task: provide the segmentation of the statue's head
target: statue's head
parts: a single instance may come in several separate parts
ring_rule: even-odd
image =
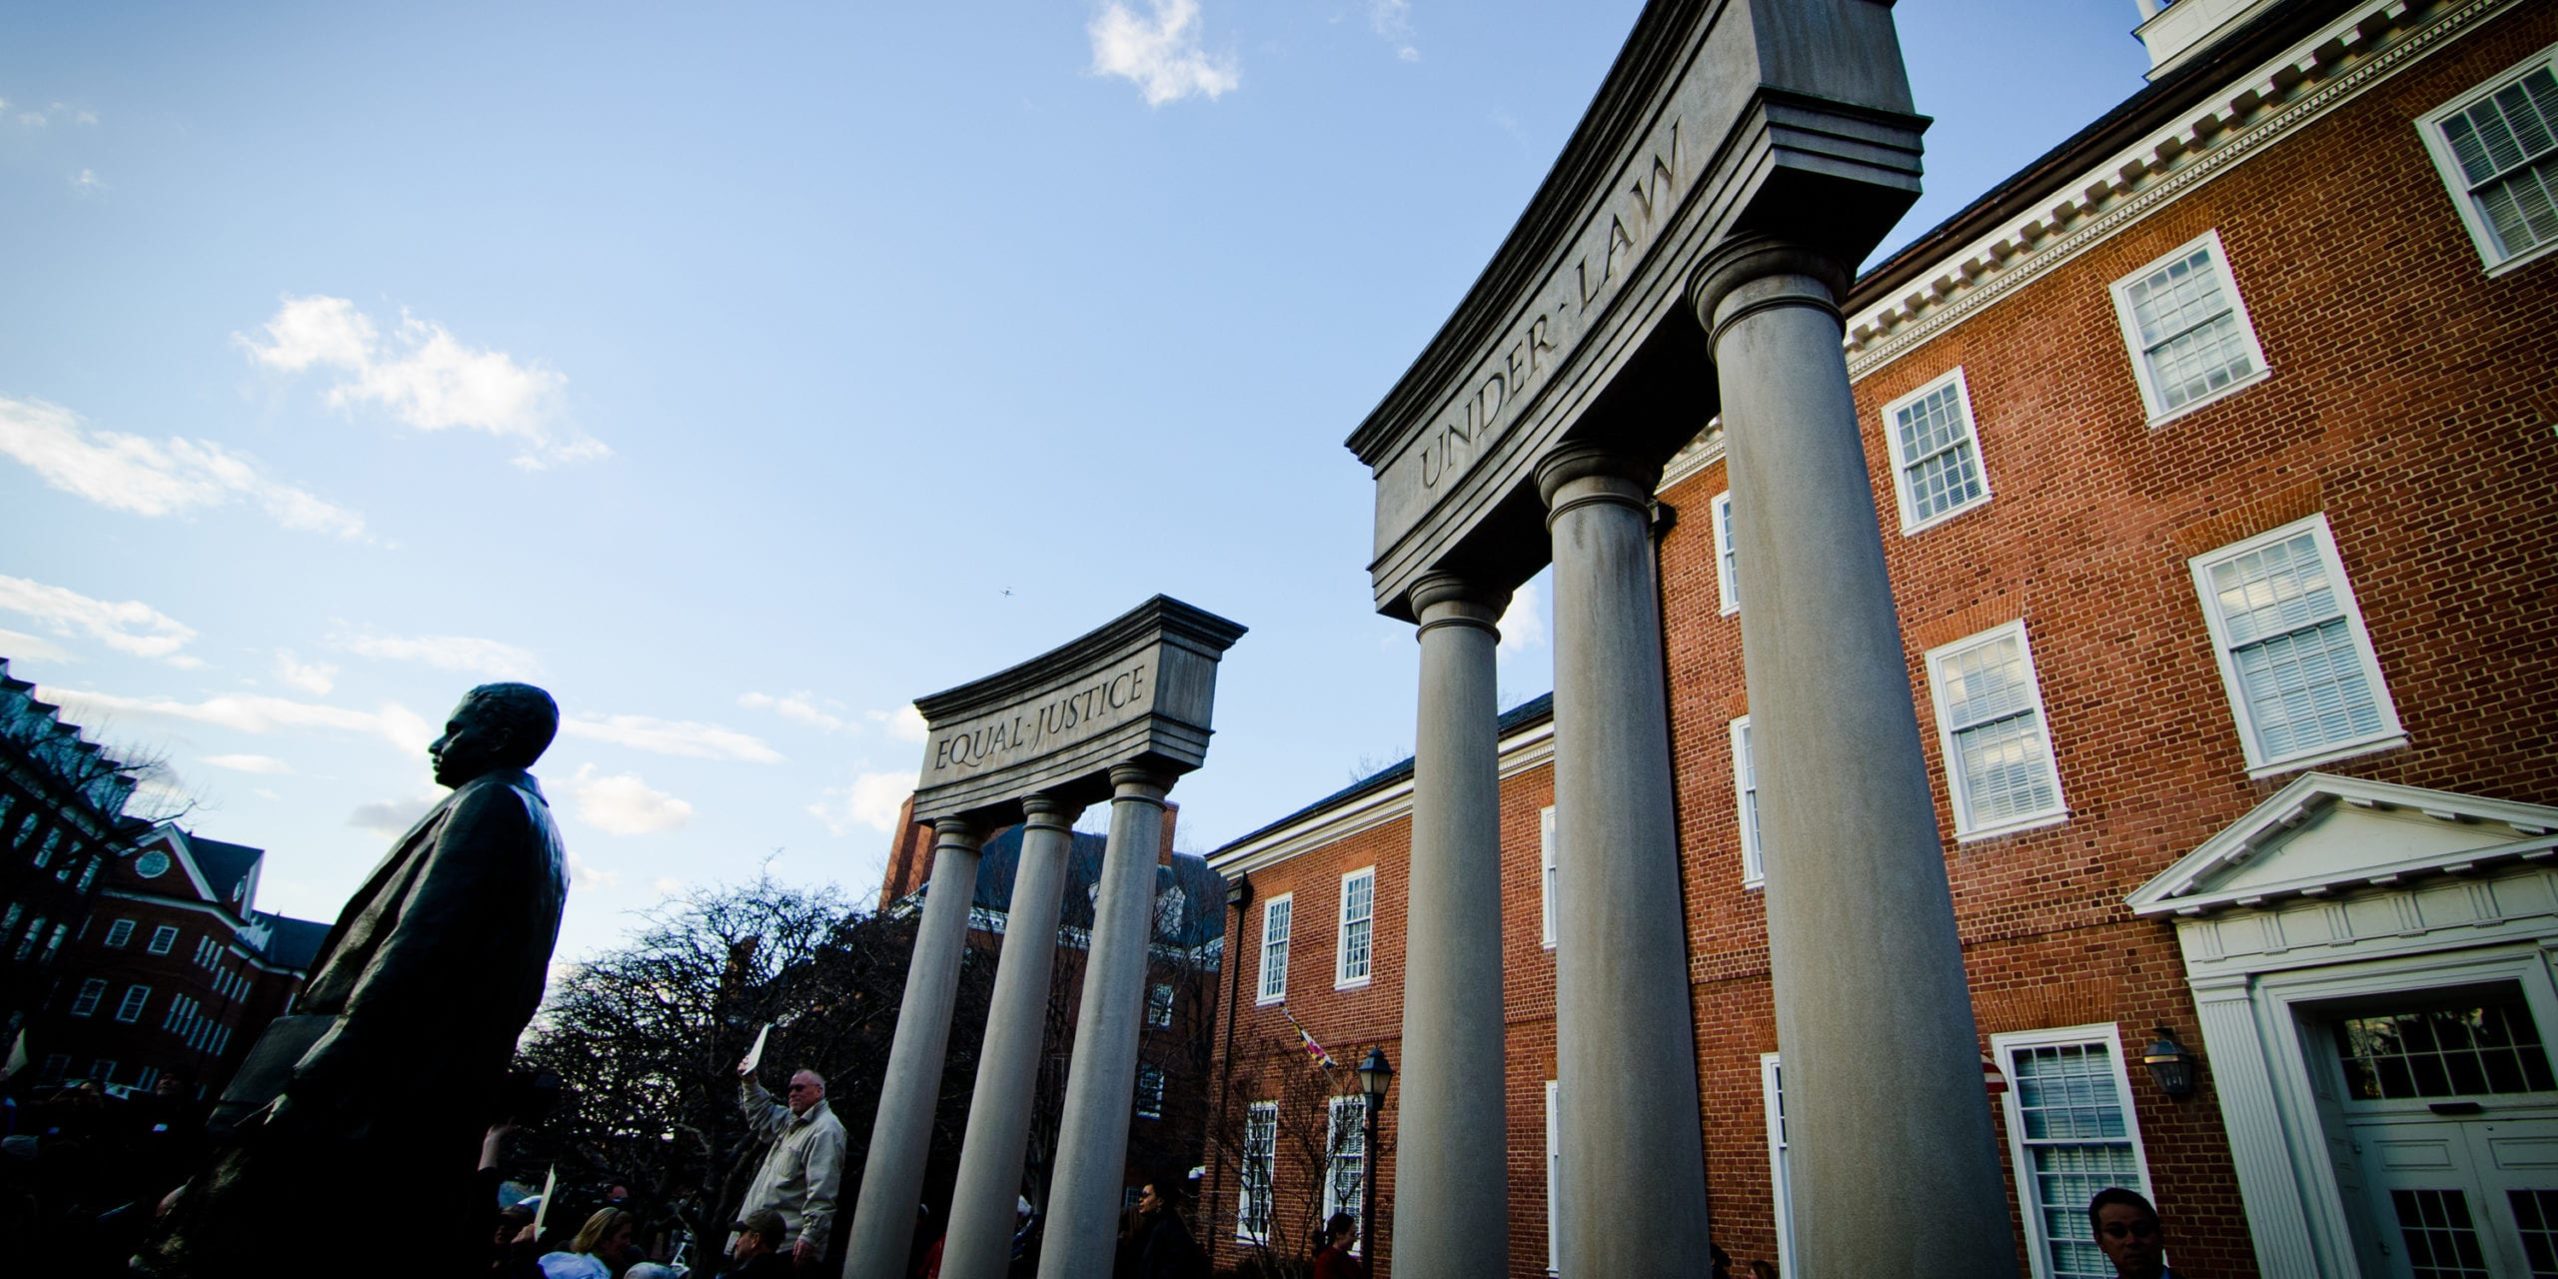
[[[455,708],[443,734],[428,748],[437,783],[454,788],[498,769],[528,769],[547,748],[556,733],[559,719],[556,703],[545,690],[524,683],[495,683],[472,688]]]

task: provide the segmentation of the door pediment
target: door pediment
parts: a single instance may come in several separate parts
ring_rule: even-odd
[[[2558,854],[2558,808],[2308,772],[2131,894],[2126,902],[2138,916],[2193,915],[2234,907],[2253,908],[2280,897],[2323,896],[2369,886],[2387,886],[2426,876],[2465,873],[2493,862],[2543,860]]]

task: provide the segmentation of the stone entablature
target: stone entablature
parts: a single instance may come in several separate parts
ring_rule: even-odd
[[[1020,800],[1045,791],[1088,803],[1110,795],[1109,768],[1144,761],[1175,775],[1200,766],[1210,737],[1217,661],[1246,628],[1160,594],[1074,641],[992,676],[916,700],[929,728],[912,817],[921,823],[967,814],[990,828],[1021,821]]]
[[[2270,146],[2295,133],[2451,41],[2458,34],[2514,6],[2517,0],[2429,3],[2425,0],[2367,0],[2244,73],[2197,85],[2197,101],[2136,141],[2081,167],[2073,178],[2020,176],[2048,195],[1971,242],[1922,264],[1901,267],[1888,263],[1858,286],[1861,294],[1893,279],[1886,296],[1865,303],[1846,316],[1850,372],[1859,378],[1899,357]]]

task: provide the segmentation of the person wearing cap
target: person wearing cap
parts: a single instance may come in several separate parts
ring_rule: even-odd
[[[736,1232],[729,1268],[721,1272],[722,1279],[781,1279],[791,1273],[790,1263],[782,1254],[782,1244],[789,1231],[778,1211],[766,1209],[748,1215],[732,1225]]]

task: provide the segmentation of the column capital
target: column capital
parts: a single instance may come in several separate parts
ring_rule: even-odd
[[[1568,443],[1550,451],[1535,467],[1535,477],[1541,497],[1548,506],[1547,525],[1570,508],[1594,502],[1624,505],[1648,514],[1660,474],[1659,466],[1597,444]]]
[[[969,818],[955,816],[937,819],[932,823],[936,834],[936,848],[958,847],[974,850],[982,845],[985,835],[983,827]]]
[[[1025,815],[1025,825],[1059,828],[1069,828],[1085,808],[1084,804],[1067,799],[1052,792],[1039,792],[1024,798],[1021,802]]]
[[[1493,588],[1447,571],[1432,571],[1419,578],[1410,592],[1411,607],[1421,634],[1441,625],[1481,629],[1498,636],[1497,624],[1511,597],[1510,590]]]
[[[1140,763],[1130,763],[1114,766],[1108,772],[1114,790],[1113,802],[1140,802],[1162,807],[1175,778],[1173,774],[1161,768]]]
[[[1709,335],[1709,352],[1713,351],[1724,329],[1747,313],[1770,306],[1807,306],[1826,311],[1836,319],[1852,278],[1849,266],[1817,250],[1765,235],[1743,235],[1725,241],[1703,259],[1690,278],[1687,300]]]

